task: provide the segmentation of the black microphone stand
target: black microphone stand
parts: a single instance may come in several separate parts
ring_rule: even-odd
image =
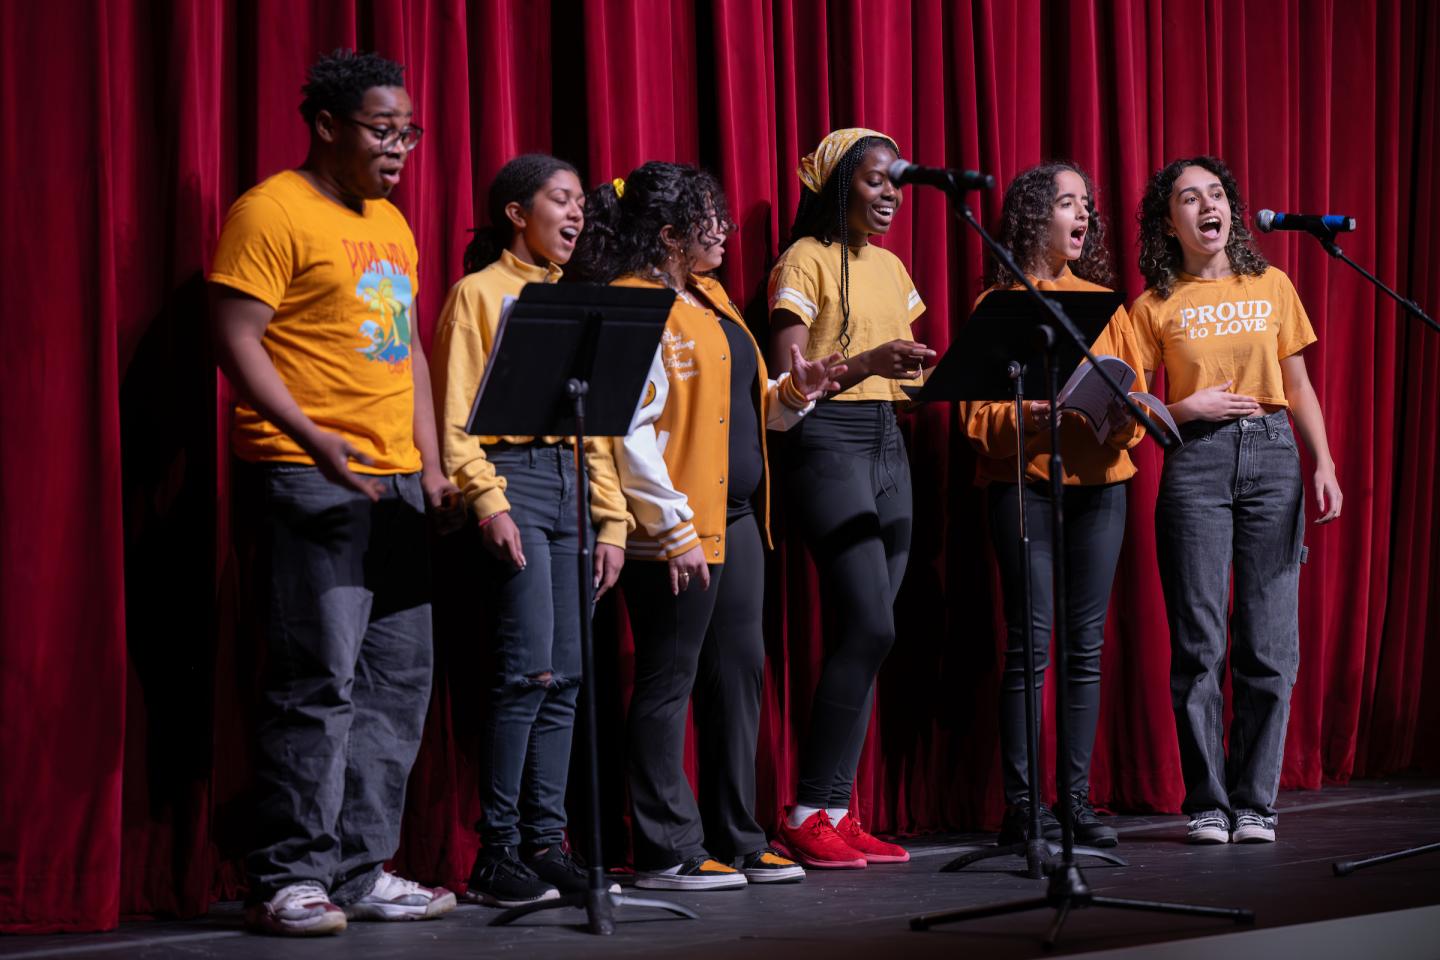
[[[1342,261],[1358,272],[1375,286],[1393,299],[1408,311],[1436,332],[1440,332],[1440,323],[1431,317],[1414,301],[1403,297],[1398,293],[1352,259],[1337,245],[1335,233],[1328,229],[1319,228],[1309,231],[1331,257]]]
[[[1345,262],[1425,324],[1440,333],[1440,324],[1428,315],[1415,301],[1405,298],[1346,255],[1336,242],[1336,233],[1327,229],[1317,229],[1309,231],[1331,257]],[[1431,843],[1381,854],[1357,860],[1342,860],[1331,863],[1334,876],[1343,877],[1357,870],[1421,854],[1440,851],[1440,843]]]
[[[1172,442],[1097,360],[1059,303],[1043,294],[1016,263],[1011,253],[983,229],[958,191],[949,191],[958,216],[975,230],[991,253],[1015,276],[1050,315],[1055,324],[1040,327],[1047,377],[1047,397],[1052,413],[1050,461],[1054,630],[1056,653],[1056,743],[1066,742],[1066,690],[1068,659],[1068,630],[1065,616],[1067,576],[1062,505],[1063,469],[1059,440],[1059,416],[1054,403],[1059,390],[1059,337],[1062,333],[1075,343],[1110,389],[1162,447],[1168,448]],[[1043,943],[1053,948],[1072,909],[1098,907],[1224,918],[1243,924],[1254,922],[1254,913],[1250,910],[1121,898],[1093,894],[1075,861],[1073,810],[1070,801],[1069,771],[1061,749],[1056,749],[1056,775],[1062,830],[1061,859],[1050,865],[1046,895],[997,905],[968,908],[911,918],[911,930],[922,931],[937,925],[1046,908],[1057,912]],[[1038,819],[1038,810],[1032,806],[1032,830]],[[1036,786],[1032,775],[1032,797]]]

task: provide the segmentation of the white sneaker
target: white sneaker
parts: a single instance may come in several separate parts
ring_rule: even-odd
[[[456,907],[456,896],[444,887],[431,888],[382,870],[376,883],[369,893],[344,909],[345,915],[351,919],[361,921],[429,920],[438,918]]]
[[[339,933],[345,930],[347,925],[345,912],[331,902],[325,888],[317,882],[305,881],[286,886],[275,893],[270,900],[249,905],[245,912],[245,923],[252,930],[270,934],[288,936],[313,936]]]
[[[1263,816],[1250,808],[1237,811],[1233,839],[1234,843],[1249,843],[1274,842],[1276,837],[1276,816]]]
[[[1187,829],[1187,842],[1194,844],[1224,844],[1230,842],[1230,820],[1224,812],[1219,810],[1210,810],[1195,815],[1189,822]]]

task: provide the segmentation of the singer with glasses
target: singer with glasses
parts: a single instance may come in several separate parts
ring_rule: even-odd
[[[905,862],[909,852],[868,834],[851,808],[853,784],[871,715],[876,674],[895,640],[893,605],[906,567],[912,527],[911,474],[893,406],[906,398],[897,381],[917,379],[936,353],[913,339],[910,327],[926,308],[898,257],[869,241],[888,232],[903,195],[887,173],[899,156],[894,139],[867,128],[832,131],[798,170],[803,187],[788,245],[769,279],[773,367],[789,370],[792,350],[814,360],[839,350],[848,370],[838,378],[840,388],[793,430],[785,449],[787,505],[818,566],[829,637],[821,677],[812,702],[809,731],[800,757],[798,796],[780,828],[779,841],[804,865],[825,868],[863,868],[869,863]]]
[[[1067,742],[1061,746],[1070,771],[1070,803],[1077,842],[1096,847],[1115,846],[1119,835],[1096,815],[1089,798],[1090,760],[1100,707],[1101,654],[1108,604],[1126,524],[1126,482],[1137,472],[1127,452],[1144,434],[1122,406],[1104,443],[1098,442],[1092,429],[1077,416],[1066,417],[1059,426],[1065,488],[1063,508],[1069,578],[1065,616],[1068,627]],[[1024,564],[1017,538],[1020,496],[1016,480],[1017,427],[1013,402],[971,402],[961,406],[967,433],[978,454],[976,484],[986,487],[991,536],[1000,566],[1007,625],[1005,663],[1000,701],[1002,774],[1006,808],[998,843],[1005,847],[1028,840],[1030,817],[1024,685]],[[1103,222],[1096,212],[1092,181],[1078,166],[1067,162],[1046,162],[1023,171],[1006,188],[999,237],[1038,288],[1049,291],[1109,291],[1113,278]],[[1037,713],[1047,664],[1053,624],[1050,457],[1052,417],[1047,401],[1024,402],[1026,517],[1031,550],[1035,621],[1030,626],[1033,635]],[[1092,347],[1094,354],[1118,356],[1136,369],[1141,367],[1125,309],[1120,307]],[[1020,288],[1020,279],[993,259],[987,272],[988,290]],[[1040,824],[1047,839],[1060,837],[1060,822],[1042,807]]]
[[[622,179],[592,190],[587,199],[587,227],[577,247],[572,274],[584,280],[636,287],[669,288],[676,293],[631,431],[614,449],[620,482],[637,527],[627,543],[628,562],[622,584],[635,642],[635,682],[627,723],[637,887],[698,892],[802,880],[804,868],[772,851],[754,815],[757,746],[765,663],[763,628],[764,551],[769,545],[769,480],[765,430],[791,428],[833,382],[838,357],[796,364],[791,372],[771,381],[759,348],[720,282],[711,275],[722,264],[730,223],[724,193],[712,175],[692,167],[652,160]],[[687,712],[692,698],[700,773],[698,804],[684,769]]]
[[[1187,838],[1192,843],[1269,842],[1276,838],[1276,807],[1290,700],[1299,660],[1298,587],[1304,547],[1305,481],[1289,418],[1316,460],[1311,483],[1321,524],[1339,517],[1343,501],[1320,407],[1301,352],[1317,339],[1289,277],[1267,263],[1246,227],[1236,180],[1220,159],[1204,156],[1174,161],[1152,176],[1140,205],[1141,269],[1148,288],[1132,307],[1131,318],[1148,383],[1157,367],[1166,369],[1168,408],[1181,429],[1184,445],[1167,452],[1156,507],[1157,550],[1171,636],[1171,687],[1186,793],[1182,809],[1190,816]],[[1228,635],[1233,714],[1226,757],[1222,691]],[[1227,618],[1233,571],[1233,607]]]

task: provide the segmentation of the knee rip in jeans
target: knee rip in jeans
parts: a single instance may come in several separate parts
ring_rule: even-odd
[[[557,675],[552,671],[546,670],[524,675],[513,675],[506,680],[509,686],[524,690],[540,688],[550,690],[558,690],[578,685],[579,679],[562,675]]]

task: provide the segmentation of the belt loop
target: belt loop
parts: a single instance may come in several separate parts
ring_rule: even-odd
[[[1279,429],[1275,418],[1278,416],[1283,416],[1283,411],[1277,411],[1276,413],[1268,415],[1264,418],[1264,421],[1268,439],[1272,441],[1277,440],[1279,433]]]

